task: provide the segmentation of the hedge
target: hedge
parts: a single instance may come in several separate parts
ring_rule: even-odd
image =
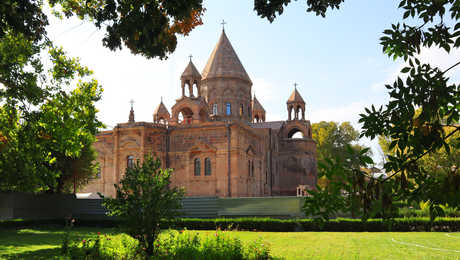
[[[396,232],[427,231],[460,232],[460,218],[438,218],[431,224],[428,218],[399,218],[388,221],[380,219],[371,219],[366,222],[356,219],[334,219],[327,222],[320,222],[310,219],[285,219],[263,218],[227,218],[205,219],[182,218],[169,221],[162,221],[161,226],[165,229],[170,228],[177,229],[200,230],[233,229],[251,231],[285,232],[304,231],[352,232],[387,232],[391,231]],[[38,226],[45,225],[57,225],[61,226],[65,225],[64,219],[49,219],[47,220],[6,220],[0,221],[0,227],[5,228],[17,228]],[[74,226],[114,227],[118,226],[121,222],[114,218],[108,218],[104,219],[77,219]]]

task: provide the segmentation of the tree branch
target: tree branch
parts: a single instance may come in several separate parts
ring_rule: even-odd
[[[441,73],[444,74],[448,72],[448,71],[457,66],[460,65],[460,61],[450,67]]]
[[[432,147],[426,151],[422,154],[411,160],[405,165],[410,164],[417,161],[423,157],[427,154],[433,151],[434,148]],[[383,183],[388,179],[392,178],[394,176],[403,170],[404,170],[404,167],[401,167],[400,169],[389,176],[381,181]],[[456,129],[447,135],[443,140],[446,140],[450,137],[455,133],[460,130],[459,126],[458,128],[457,126]]]

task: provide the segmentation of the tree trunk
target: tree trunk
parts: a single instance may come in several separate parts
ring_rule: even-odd
[[[148,256],[152,256],[153,255],[154,241],[154,236],[150,234],[148,235],[147,236],[147,245],[146,252]]]

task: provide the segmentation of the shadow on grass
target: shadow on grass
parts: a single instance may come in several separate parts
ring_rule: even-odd
[[[20,259],[36,259],[40,260],[57,259],[66,259],[65,257],[61,255],[61,249],[59,248],[53,248],[51,249],[45,249],[30,251],[14,254],[0,255],[0,258],[3,259],[13,260]]]

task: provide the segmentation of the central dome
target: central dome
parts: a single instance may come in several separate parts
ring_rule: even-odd
[[[222,33],[202,73],[202,80],[214,78],[237,78],[242,80],[247,81],[252,84],[250,79],[238,57],[224,31]]]

